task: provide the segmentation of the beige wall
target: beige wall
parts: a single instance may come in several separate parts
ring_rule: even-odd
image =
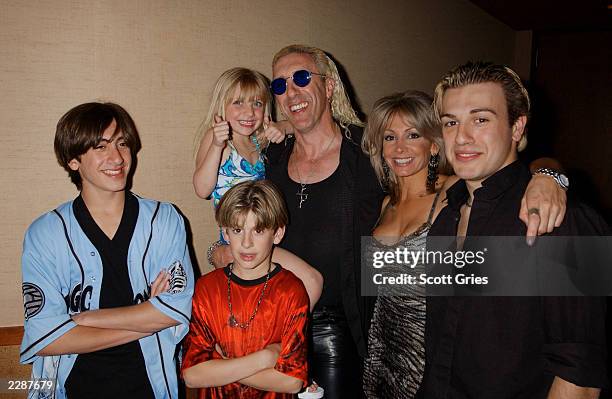
[[[0,4],[0,125],[2,184],[1,200],[2,224],[0,231],[0,325],[22,325],[20,255],[23,232],[34,218],[76,195],[65,173],[56,163],[52,148],[54,129],[58,118],[73,105],[92,100],[110,100],[120,103],[132,114],[140,130],[143,144],[133,190],[142,195],[173,202],[179,206],[192,223],[196,251],[201,264],[205,263],[205,248],[216,236],[209,202],[196,199],[191,186],[193,136],[207,108],[209,94],[216,78],[224,69],[239,65],[255,68],[269,75],[271,57],[280,47],[293,42],[302,42],[325,48],[345,67],[362,107],[366,111],[378,96],[409,88],[431,89],[438,77],[451,66],[469,59],[485,58],[509,63],[513,60],[514,32],[465,0],[435,0],[270,1],[153,0],[49,1],[3,0]]]

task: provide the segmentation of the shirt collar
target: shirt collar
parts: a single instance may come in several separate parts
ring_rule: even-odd
[[[517,160],[506,166],[487,178],[482,182],[482,186],[474,191],[474,201],[495,199],[515,185],[517,184],[523,174],[529,173],[526,168],[521,162]],[[447,190],[447,194],[448,206],[454,209],[458,209],[468,201],[469,193],[465,181],[461,179]]]

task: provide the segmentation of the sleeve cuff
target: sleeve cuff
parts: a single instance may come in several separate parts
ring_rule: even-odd
[[[173,306],[174,304],[160,298],[160,295],[150,299],[150,303],[159,311],[169,317],[181,323],[173,328],[175,338],[175,342],[178,343],[187,333],[189,328],[190,320],[190,312],[187,314],[183,312],[180,308]],[[190,302],[189,301],[191,307],[191,300]]]
[[[34,362],[36,359],[38,352],[57,339],[69,331],[77,325],[67,314],[65,319],[59,321],[55,327],[51,328],[46,328],[38,334],[36,329],[36,325],[47,324],[49,320],[26,321],[25,332],[21,347],[20,358],[20,362],[23,364],[28,364]]]
[[[543,351],[546,359],[545,370],[549,373],[581,387],[608,388],[609,384],[606,372],[605,348],[598,345],[579,343],[557,343],[544,345]]]

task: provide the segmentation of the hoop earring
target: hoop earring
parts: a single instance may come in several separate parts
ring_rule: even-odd
[[[439,152],[431,155],[428,164],[428,172],[426,182],[426,189],[431,192],[435,192],[435,186],[438,179],[438,168],[440,160]]]

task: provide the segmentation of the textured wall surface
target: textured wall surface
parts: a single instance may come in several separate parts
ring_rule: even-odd
[[[417,87],[430,92],[439,76],[452,66],[468,59],[483,58],[508,63],[513,61],[515,33],[465,0],[369,0],[281,2],[267,0],[259,1],[164,0],[34,1],[3,0],[0,4],[0,140],[2,173],[0,247],[0,326],[22,325],[20,256],[23,233],[34,218],[77,194],[64,171],[56,163],[52,147],[55,125],[62,114],[79,103],[95,100],[111,100],[123,105],[133,116],[139,128],[143,145],[132,190],[142,195],[175,203],[189,219],[193,232],[194,244],[202,270],[207,271],[204,252],[217,233],[209,202],[197,199],[191,185],[194,135],[206,111],[213,82],[223,70],[240,65],[257,69],[270,76],[272,55],[283,46],[295,42],[311,44],[329,51],[345,68],[362,110],[366,112],[376,98],[394,91]]]

